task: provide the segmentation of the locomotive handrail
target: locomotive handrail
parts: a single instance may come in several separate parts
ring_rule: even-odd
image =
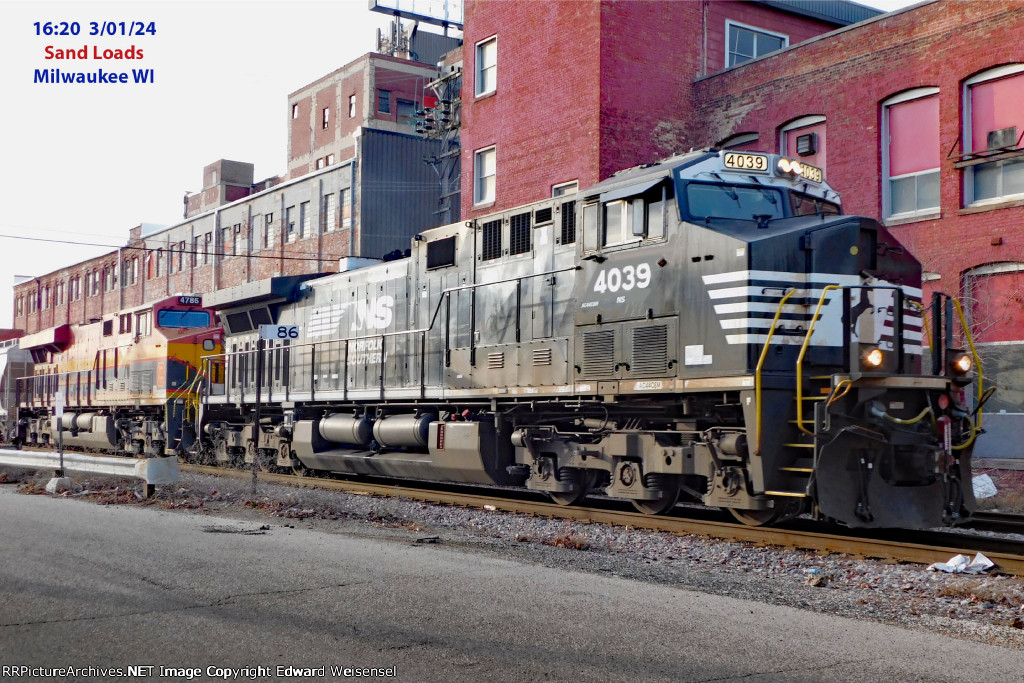
[[[797,412],[796,423],[797,427],[806,434],[814,436],[814,433],[803,426],[803,395],[802,366],[815,326],[830,290],[841,290],[844,286],[836,285],[825,285],[815,311],[809,323],[806,335],[796,362],[796,408]]]
[[[756,423],[757,439],[755,451],[755,455],[760,455],[762,414],[762,404],[761,400],[762,382],[761,378],[763,366],[767,356],[770,343],[776,329],[776,326],[781,316],[785,302],[794,294],[799,290],[792,288],[782,298],[779,303],[777,311],[774,317],[757,364],[755,370],[755,400],[757,405],[756,418]]]
[[[977,393],[980,409],[983,393],[983,371],[981,361],[978,355],[959,300],[955,297],[951,297],[958,314],[964,334],[969,346],[976,369],[977,375]],[[968,441],[955,448],[960,451],[970,445],[982,430],[982,412],[979,408],[977,412],[977,422],[973,425],[972,435]]]
[[[450,297],[453,292],[474,289],[480,287],[514,282],[519,283],[523,280],[579,270],[580,266],[571,267],[552,270],[483,283],[471,283],[443,289],[427,326],[358,337],[345,337],[324,339],[289,345],[287,348],[294,350],[313,347],[315,354],[315,347],[320,344],[345,342],[347,355],[349,342],[372,338],[381,339],[382,351],[386,338],[395,337],[405,337],[418,334],[422,335],[420,356],[421,368],[421,391],[425,386],[425,378],[422,366],[425,358],[425,334],[433,330],[443,304],[450,306]],[[254,349],[248,349],[204,356],[204,362],[211,362],[215,359],[223,359],[226,363],[231,357],[251,355],[259,351]],[[384,374],[382,369],[381,382],[381,391],[383,396],[384,386]],[[450,342],[446,337],[445,346],[446,351],[450,351]],[[244,388],[242,390],[244,403]],[[311,392],[316,390],[311,387]]]

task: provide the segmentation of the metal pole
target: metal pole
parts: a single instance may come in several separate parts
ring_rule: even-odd
[[[265,340],[261,337],[257,343],[256,374],[256,383],[254,416],[253,435],[252,437],[254,446],[252,468],[252,494],[256,493],[260,453],[260,438],[261,434],[260,425],[260,413],[263,369],[264,364],[263,361],[265,345]]]

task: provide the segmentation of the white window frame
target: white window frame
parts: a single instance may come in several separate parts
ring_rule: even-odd
[[[578,179],[570,181],[557,184],[552,186],[552,198],[566,196],[578,193],[579,189],[579,184]],[[569,188],[573,188],[570,191]]]
[[[354,118],[356,115],[356,95],[352,93],[349,97],[349,118]]]
[[[794,120],[786,124],[779,128],[779,145],[780,153],[784,156],[795,156],[795,154],[790,154],[787,148],[787,132],[824,123],[826,123],[826,117],[822,115],[807,115]]]
[[[493,204],[496,199],[496,182],[497,168],[496,145],[491,146],[474,151],[474,184],[473,193],[475,206]],[[484,160],[484,155],[489,153],[494,154],[493,163],[494,173],[488,176],[484,176],[482,167]],[[487,177],[493,177],[492,191],[489,197],[483,194],[484,189],[481,181]]]
[[[723,68],[730,68],[754,61],[764,55],[756,55],[749,59],[733,65],[729,65],[730,49],[730,31],[733,27],[782,39],[783,44],[780,50],[785,50],[790,46],[789,35],[755,26],[727,19],[725,24]]]
[[[961,126],[962,134],[962,147],[964,155],[973,152],[972,143],[973,122],[971,88],[979,84],[1024,72],[1024,63],[1006,65],[984,71],[964,81],[961,92],[963,117]],[[1003,195],[976,201],[974,197],[975,189],[975,166],[968,166],[963,169],[963,186],[964,206],[969,207],[999,204],[1024,198],[1024,193],[1018,193],[1010,195]]]
[[[474,89],[476,98],[496,93],[497,81],[497,68],[498,50],[497,41],[498,37],[496,34],[476,43],[475,47],[474,78]],[[494,63],[485,65],[482,58],[485,50],[492,43],[494,47]],[[489,74],[493,77],[489,87],[484,84],[485,76]]]
[[[730,136],[717,145],[716,146],[722,149],[728,149],[759,141],[759,133],[755,132],[749,132],[745,133],[741,133]]]
[[[916,218],[935,215],[941,212],[941,175],[940,179],[940,202],[938,206],[919,210],[893,214],[891,200],[891,182],[893,178],[890,173],[889,150],[890,145],[889,108],[896,105],[915,100],[939,95],[940,89],[936,87],[922,87],[903,92],[887,99],[882,102],[881,148],[882,160],[882,185],[883,217],[887,219],[900,220],[906,218]],[[923,174],[941,170],[941,166],[935,169],[899,176],[900,178]]]

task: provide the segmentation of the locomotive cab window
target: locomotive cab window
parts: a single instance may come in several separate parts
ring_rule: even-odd
[[[770,219],[783,217],[785,213],[782,192],[773,188],[715,183],[691,182],[686,185],[685,195],[688,215],[699,222],[709,218],[717,218],[747,220],[755,220],[755,216],[766,216]]]
[[[202,311],[179,309],[166,309],[158,311],[157,326],[165,328],[204,328],[210,326],[210,314],[206,311]]]
[[[841,215],[840,207],[833,203],[814,196],[794,192],[790,194],[792,205],[792,212],[794,216],[813,215]]]
[[[603,207],[603,217],[601,246],[606,246],[635,242],[645,239],[655,239],[664,237],[664,229],[666,193],[671,189],[664,183],[660,184],[636,196],[606,201]]]

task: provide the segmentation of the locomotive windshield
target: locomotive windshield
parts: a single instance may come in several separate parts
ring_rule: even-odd
[[[792,192],[790,195],[792,202],[792,213],[797,216],[810,215],[838,215],[841,213],[838,205],[807,194]]]
[[[697,219],[710,217],[747,220],[753,220],[758,216],[766,216],[771,219],[785,216],[782,191],[774,188],[739,185],[691,182],[686,185],[686,197],[689,215]]]
[[[157,326],[165,328],[204,328],[210,326],[210,315],[207,311],[172,309],[159,310],[158,315]]]

